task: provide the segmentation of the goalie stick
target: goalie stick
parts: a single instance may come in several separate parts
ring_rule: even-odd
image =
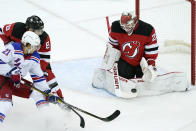
[[[58,101],[59,103],[63,103],[65,105],[69,108],[80,117],[80,125],[83,129],[85,126],[85,122],[83,118],[77,111],[79,111],[90,116],[106,122],[109,122],[113,120],[119,116],[120,115],[120,111],[118,110],[117,109],[114,113],[107,117],[103,118],[93,114],[77,107],[70,104],[66,102],[60,98],[58,96]],[[21,80],[23,84],[24,84],[41,93],[45,96],[49,96],[53,94],[48,94],[43,91],[42,91],[39,89],[38,89],[32,85],[27,84],[25,81]]]
[[[134,87],[131,91],[131,93],[125,92],[122,91],[119,78],[118,71],[117,63],[115,63],[113,67],[113,74],[114,80],[115,92],[116,96],[123,98],[133,98],[137,96],[137,91]]]

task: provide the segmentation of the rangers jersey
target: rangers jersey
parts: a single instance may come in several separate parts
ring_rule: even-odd
[[[155,61],[158,55],[158,47],[156,35],[155,30],[151,25],[140,20],[139,20],[133,32],[130,36],[122,29],[120,25],[120,21],[114,21],[112,24],[109,34],[109,43],[113,45],[113,46],[121,51],[121,58],[131,65],[135,66],[139,65],[142,58],[143,57],[145,57],[148,62],[149,65],[151,65],[155,66]]]
[[[6,75],[12,68],[17,67],[20,69],[21,75],[23,77],[27,75],[27,73],[29,73],[33,81],[35,87],[43,91],[45,90],[49,90],[48,84],[47,84],[40,66],[40,57],[37,51],[36,51],[31,55],[24,56],[24,55],[21,44],[16,42],[12,42],[14,43],[10,43],[5,46],[5,50],[1,52],[0,53],[0,75],[6,76]]]

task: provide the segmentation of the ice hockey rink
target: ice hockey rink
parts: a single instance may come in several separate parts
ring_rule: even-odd
[[[121,12],[133,10],[135,5],[134,0],[43,0],[0,0],[0,26],[10,23],[17,22],[24,22],[28,16],[37,15],[41,17],[45,25],[45,31],[50,35],[52,46],[52,67],[62,90],[64,95],[64,100],[69,103],[85,110],[100,116],[105,117],[109,115],[117,109],[121,111],[121,115],[116,119],[108,123],[93,118],[81,113],[84,118],[87,126],[83,129],[79,127],[80,119],[74,114],[61,110],[56,106],[51,104],[51,109],[44,113],[40,113],[32,100],[23,99],[15,97],[13,99],[13,109],[7,116],[3,125],[0,126],[0,131],[120,131],[196,131],[196,90],[190,85],[193,90],[186,92],[179,92],[166,94],[157,96],[141,97],[130,99],[121,99],[111,95],[103,90],[95,89],[91,87],[92,76],[94,69],[99,67],[104,53],[108,37],[105,15],[111,17],[110,21],[119,19]],[[190,43],[190,30],[187,30],[190,26],[190,10],[190,3],[183,0],[143,0],[142,7],[141,19],[152,24],[157,32],[157,36],[161,51],[165,49],[162,48],[164,41],[168,38],[175,40],[181,40]],[[182,53],[172,51],[169,53],[160,53],[157,62],[157,66],[169,71],[176,71],[185,72],[190,84],[191,63],[191,56],[189,50]],[[175,18],[176,14],[187,17],[182,19]],[[180,7],[185,10],[177,9]]]

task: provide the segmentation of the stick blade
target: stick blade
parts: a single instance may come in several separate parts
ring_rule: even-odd
[[[102,118],[103,121],[109,122],[115,119],[116,118],[120,115],[120,111],[118,110],[116,110],[113,114],[105,118]]]
[[[81,116],[80,119],[81,120],[80,123],[80,127],[83,128],[85,127],[85,122],[83,118]]]
[[[83,117],[76,111],[71,107],[68,106],[68,108],[69,108],[79,116],[80,120],[80,127],[83,128],[85,127],[85,122]]]

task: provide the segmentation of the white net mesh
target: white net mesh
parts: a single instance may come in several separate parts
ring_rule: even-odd
[[[168,52],[173,52],[173,51],[190,53],[191,33],[191,5],[190,3],[185,1],[186,0],[165,0],[161,2],[156,2],[156,0],[149,2],[148,0],[144,0],[140,2],[140,19],[142,19],[147,22],[153,25],[156,31],[157,36],[160,47],[160,51],[161,53]],[[184,47],[185,44],[185,49]]]
[[[196,31],[196,28],[191,26],[192,19],[195,19],[195,15],[196,11],[195,8],[191,15],[191,3],[184,0],[165,0],[161,2],[156,2],[156,0],[151,0],[150,2],[147,0],[143,0],[140,4],[140,18],[152,24],[155,28],[157,35],[158,41],[160,46],[159,51],[161,53],[186,53],[191,54],[192,59],[191,64],[192,64],[191,69],[191,79],[193,85],[195,82],[196,75],[195,68],[196,65],[195,60],[195,49],[196,47],[195,38],[191,39],[191,35]],[[193,45],[192,51],[191,48],[191,42]],[[150,8],[149,4],[151,4]],[[194,31],[190,30],[193,29]],[[195,21],[194,22],[196,25]]]

